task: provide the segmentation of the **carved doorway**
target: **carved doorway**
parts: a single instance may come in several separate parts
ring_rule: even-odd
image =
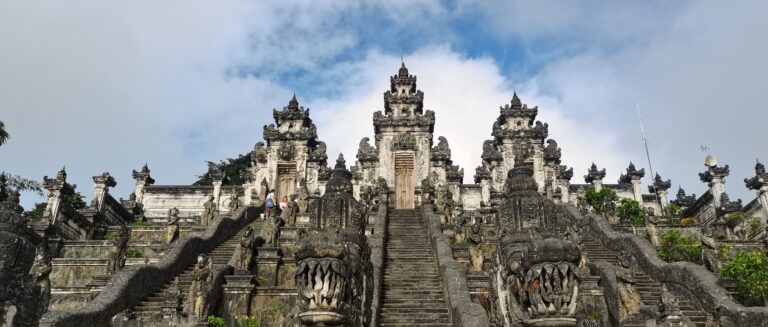
[[[287,196],[290,198],[290,194],[296,193],[296,183],[297,179],[296,172],[297,171],[295,163],[278,163],[278,167],[277,170],[278,174],[277,187],[275,191],[276,201],[278,202],[282,201],[283,196]]]
[[[395,209],[414,209],[414,193],[413,173],[414,159],[412,153],[402,153],[398,154],[395,154]]]

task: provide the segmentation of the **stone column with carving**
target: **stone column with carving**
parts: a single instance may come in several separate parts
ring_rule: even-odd
[[[109,188],[116,186],[116,182],[112,176],[107,172],[105,172],[100,175],[93,176],[94,186],[94,195],[91,204],[94,207],[99,211],[103,205],[105,196],[108,194]]]
[[[587,175],[584,176],[585,182],[593,185],[594,189],[598,192],[602,190],[603,179],[605,178],[606,174],[606,169],[598,170],[598,169],[595,163],[592,163]]]
[[[561,202],[565,204],[565,203],[569,203],[570,199],[570,191],[569,187],[570,181],[573,176],[573,168],[568,168],[564,165],[559,165],[556,174],[556,181],[557,185],[560,189],[561,195]]]
[[[707,169],[705,172],[699,173],[700,179],[702,182],[707,184],[716,206],[721,203],[722,194],[725,193],[725,179],[730,173],[729,165],[719,166],[712,160],[710,164],[707,165]]]
[[[654,178],[653,184],[648,186],[649,192],[653,194],[657,194],[659,198],[659,203],[662,210],[669,205],[668,191],[671,187],[671,180],[667,179],[665,182],[661,176],[657,173]]]
[[[133,178],[136,182],[136,187],[134,192],[135,196],[135,200],[137,204],[141,204],[143,200],[143,196],[144,192],[146,186],[154,184],[155,180],[150,176],[150,170],[146,163],[145,164],[140,171],[133,170],[132,175]]]
[[[222,208],[223,206],[222,204],[223,200],[221,196],[221,187],[226,177],[225,173],[220,165],[209,163],[209,170],[208,174],[212,180],[214,202],[218,208]]]
[[[768,173],[766,173],[765,166],[758,161],[755,166],[755,176],[744,180],[745,184],[748,189],[756,191],[758,201],[761,205],[763,210],[766,217],[768,217]]]
[[[644,169],[637,170],[634,164],[630,162],[625,174],[621,175],[618,181],[621,184],[632,184],[633,196],[636,201],[642,205],[643,203],[641,187],[642,179],[645,175]]]
[[[48,218],[50,223],[53,224],[57,217],[60,209],[61,197],[61,192],[66,184],[66,179],[67,175],[64,167],[57,174],[56,178],[49,178],[46,176],[43,177],[43,185],[49,191],[46,209],[44,215],[44,217]]]

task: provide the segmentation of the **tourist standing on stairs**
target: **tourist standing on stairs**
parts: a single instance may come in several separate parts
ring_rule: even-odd
[[[275,206],[274,191],[273,189],[270,189],[265,199],[265,215],[264,219],[271,216],[273,210]]]
[[[280,205],[280,207],[281,211],[286,209],[285,208],[287,207],[289,200],[288,196],[286,195],[284,195],[281,200]]]

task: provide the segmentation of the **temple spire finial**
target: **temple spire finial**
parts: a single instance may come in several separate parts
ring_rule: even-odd
[[[296,94],[294,93],[290,101],[289,102],[288,108],[294,109],[298,109],[299,108],[299,104],[297,98],[296,99]]]

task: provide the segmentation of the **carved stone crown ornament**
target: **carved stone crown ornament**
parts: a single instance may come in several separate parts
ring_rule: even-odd
[[[588,171],[587,175],[583,176],[586,183],[592,183],[593,181],[602,180],[605,178],[606,174],[606,169],[598,170],[598,169],[595,163],[593,163]]]
[[[644,168],[637,170],[634,164],[630,162],[625,174],[621,174],[618,181],[621,184],[629,184],[633,180],[639,180],[645,176],[645,172]]]
[[[412,134],[408,133],[401,133],[403,134],[398,134],[394,137],[393,142],[393,150],[417,150],[416,139]]]

